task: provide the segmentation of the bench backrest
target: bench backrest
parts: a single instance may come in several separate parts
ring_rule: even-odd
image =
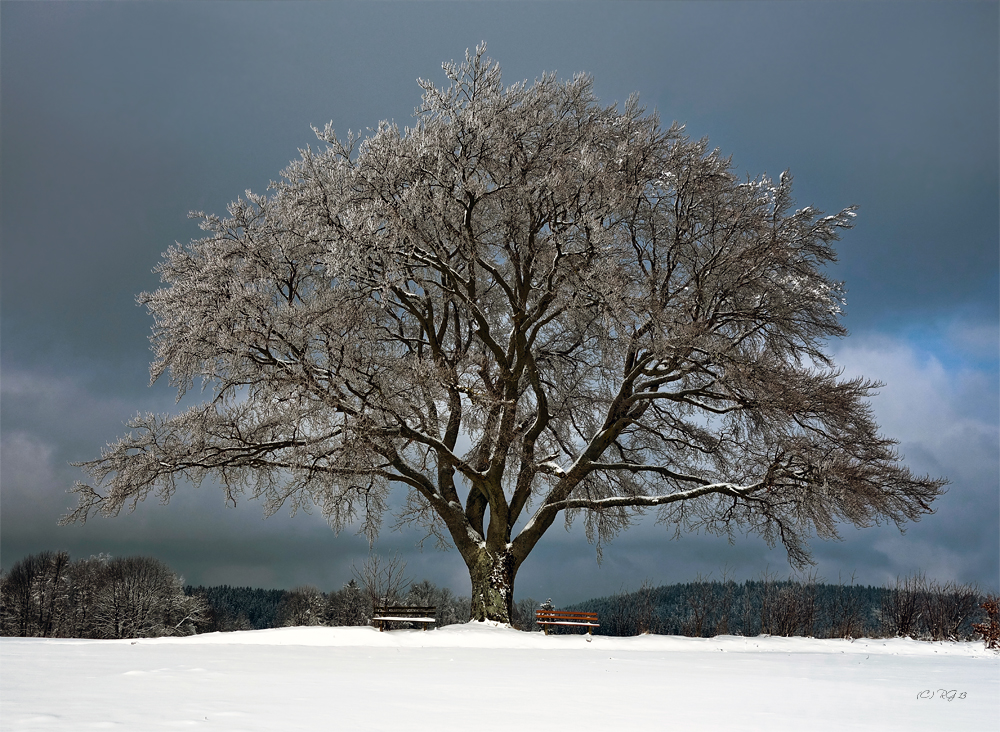
[[[381,606],[374,608],[374,615],[391,615],[399,617],[417,617],[434,616],[436,612],[436,606]]]
[[[597,622],[599,613],[593,612],[564,611],[560,610],[536,610],[536,621],[543,621],[547,620],[556,621],[566,621]]]

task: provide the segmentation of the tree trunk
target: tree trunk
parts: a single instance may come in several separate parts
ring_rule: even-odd
[[[517,567],[509,547],[504,546],[498,549],[480,548],[471,556],[465,558],[470,574],[472,589],[470,616],[471,621],[492,621],[510,625],[513,614],[513,593],[514,579]]]

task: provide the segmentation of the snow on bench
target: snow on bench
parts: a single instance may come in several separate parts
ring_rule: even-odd
[[[377,622],[380,631],[386,630],[388,623],[393,622],[421,623],[423,631],[427,629],[428,624],[435,623],[436,606],[381,606],[374,609],[373,622]]]

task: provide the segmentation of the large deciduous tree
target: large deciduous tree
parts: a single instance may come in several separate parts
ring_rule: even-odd
[[[80,502],[70,520],[117,513],[152,494],[168,500],[179,480],[218,479],[230,500],[247,493],[264,500],[267,511],[316,503],[335,530],[357,522],[374,537],[394,485],[409,490],[400,518],[454,544],[468,566],[472,584],[472,619],[510,621],[516,572],[558,516],[581,517],[597,548],[650,508],[676,529],[753,532],[785,545],[793,565],[810,561],[805,537],[836,537],[838,524],[917,520],[946,482],[912,475],[873,420],[868,400],[878,383],[842,378],[824,349],[827,339],[841,335],[842,287],[824,274],[840,231],[852,226],[852,208],[833,215],[793,205],[790,177],[741,179],[724,156],[646,113],[634,97],[621,106],[600,106],[587,76],[503,87],[500,71],[479,49],[459,64],[445,64],[446,88],[422,80],[423,100],[410,129],[383,123],[365,139],[316,130],[324,149],[302,151],[267,195],[248,194],[230,206],[228,218],[198,214],[207,237],[169,249],[158,269],[166,286],[140,298],[154,315],[152,379],[167,373],[181,396],[200,380],[215,398],[174,416],[139,415],[127,435],[85,466],[94,485],[76,484]]]

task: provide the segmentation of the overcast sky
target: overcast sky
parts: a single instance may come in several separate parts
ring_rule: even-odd
[[[69,462],[94,458],[136,412],[178,409],[166,384],[148,385],[150,318],[134,297],[159,285],[151,271],[169,245],[199,236],[188,210],[219,212],[246,189],[261,191],[328,120],[340,133],[371,128],[384,118],[408,125],[420,100],[418,76],[444,84],[441,64],[485,40],[509,84],[548,72],[591,74],[602,102],[623,102],[633,91],[668,124],[675,119],[731,157],[739,174],[793,172],[799,204],[831,211],[858,204],[857,226],[841,240],[834,276],[847,282],[849,337],[830,345],[848,375],[861,373],[887,383],[872,405],[914,471],[952,480],[936,511],[901,534],[894,526],[843,529],[843,542],[812,541],[820,578],[881,584],[920,570],[930,577],[1000,588],[1000,478],[998,354],[1000,155],[998,151],[998,2],[425,3],[31,3],[0,3],[0,183],[2,262],[0,369],[0,561],[5,568],[29,552],[66,548],[76,558],[98,553],[156,555],[193,583],[337,589],[369,552],[367,542],[348,531],[336,537],[318,514],[264,518],[259,503],[227,508],[218,489],[181,490],[169,505],[143,504],[132,514],[65,528],[55,523],[74,501],[65,490],[84,475]],[[565,604],[642,584],[679,582],[727,571],[738,579],[790,572],[784,551],[752,538],[681,537],[647,520],[606,547],[600,567],[580,527],[553,527],[518,574],[516,593]],[[419,534],[391,532],[388,520],[375,551],[403,553],[411,576],[469,592],[468,575],[458,553],[414,548]]]

